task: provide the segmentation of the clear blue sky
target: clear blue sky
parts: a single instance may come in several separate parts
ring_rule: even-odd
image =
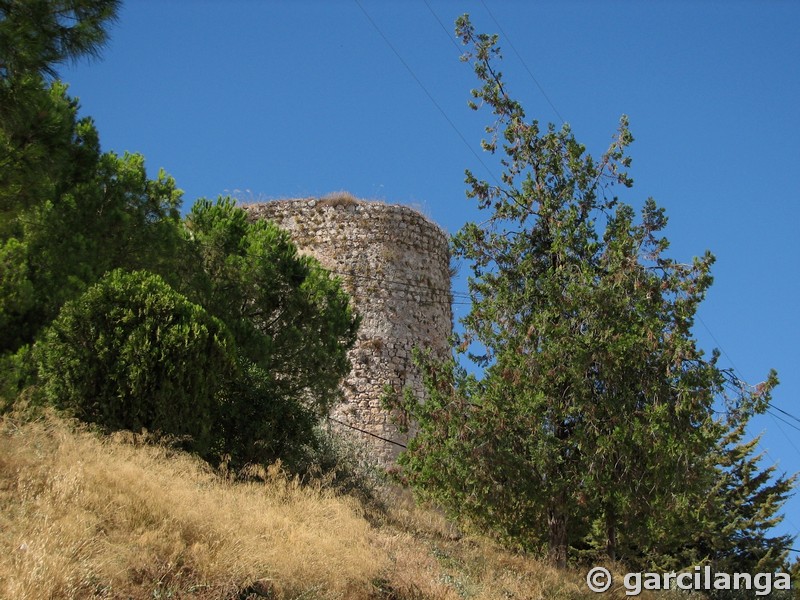
[[[185,208],[197,198],[230,193],[247,200],[323,195],[337,190],[417,207],[450,232],[478,215],[464,193],[464,168],[489,176],[475,155],[489,113],[472,113],[465,104],[476,81],[451,40],[454,18],[468,11],[478,31],[503,32],[504,72],[511,90],[533,118],[560,123],[559,113],[595,156],[606,149],[621,114],[629,114],[636,142],[632,145],[634,189],[625,199],[636,205],[650,195],[667,210],[673,256],[686,260],[709,249],[717,256],[714,285],[700,312],[696,333],[705,348],[721,347],[724,366],[734,366],[742,378],[756,384],[774,367],[782,382],[774,397],[774,406],[800,418],[799,241],[797,214],[800,204],[800,2],[502,2],[415,0],[360,0],[372,23],[355,0],[301,1],[177,1],[127,0],[102,60],[62,69],[61,74],[81,101],[82,113],[95,118],[105,150],[142,152],[152,176],[163,166],[185,191]],[[778,412],[758,418],[750,433],[765,432],[760,449],[789,474],[800,470],[800,422]],[[787,503],[783,532],[800,533],[800,496]],[[467,309],[458,304],[456,318]]]

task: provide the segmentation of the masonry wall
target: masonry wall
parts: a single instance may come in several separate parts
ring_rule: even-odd
[[[300,251],[314,256],[327,268],[341,277],[362,320],[357,341],[350,354],[352,371],[342,384],[346,402],[333,410],[332,418],[380,437],[402,443],[407,442],[380,404],[385,385],[410,386],[421,397],[422,393],[421,376],[412,364],[411,355],[413,347],[430,348],[443,355],[447,352],[452,325],[448,239],[444,231],[418,212],[404,206],[362,201],[345,194],[322,199],[281,200],[244,206],[252,217],[271,219],[289,232]],[[402,448],[351,428],[341,427],[368,442],[377,461],[385,465],[392,464]]]

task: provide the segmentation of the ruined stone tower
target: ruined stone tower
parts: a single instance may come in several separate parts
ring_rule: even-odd
[[[422,394],[421,378],[411,360],[413,347],[429,348],[443,356],[447,352],[452,326],[448,240],[444,231],[417,211],[404,206],[358,200],[345,193],[319,199],[280,200],[244,206],[252,217],[270,219],[289,232],[301,252],[314,256],[323,265],[341,278],[362,321],[357,340],[350,354],[353,369],[342,384],[346,402],[334,409],[331,419],[347,424],[342,427],[370,444],[372,453],[379,463],[389,465],[403,448],[381,438],[404,444],[406,440],[380,405],[385,384],[411,387],[420,398]]]

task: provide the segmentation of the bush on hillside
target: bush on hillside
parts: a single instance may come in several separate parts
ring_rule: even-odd
[[[83,421],[95,423],[109,430],[149,430],[191,439],[191,448],[205,455],[210,445],[215,398],[220,383],[234,368],[232,343],[223,323],[174,290],[158,276],[145,271],[127,272],[116,269],[75,300],[67,302],[35,347],[34,352],[44,397],[56,407],[67,410]]]
[[[312,431],[319,418],[312,408],[292,397],[286,397],[276,392],[274,376],[256,364],[239,356],[239,371],[221,387],[217,397],[214,430],[215,439],[212,459],[225,461],[230,469],[238,470],[249,464],[267,465],[279,460],[293,472],[302,464],[307,450],[307,445],[312,439]]]
[[[301,255],[287,232],[266,220],[249,220],[246,212],[230,198],[221,198],[214,202],[202,198],[193,206],[185,221],[195,272],[188,277],[187,293],[226,325],[235,341],[238,369],[220,390],[212,460],[224,460],[235,470],[252,463],[268,464],[279,460],[293,472],[302,472],[310,454],[316,454],[315,426],[342,397],[339,383],[351,368],[347,353],[355,341],[359,321],[340,282],[311,257]]]

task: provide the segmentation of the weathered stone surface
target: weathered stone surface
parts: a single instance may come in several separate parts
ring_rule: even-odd
[[[428,348],[439,354],[447,353],[452,326],[448,237],[442,229],[418,212],[404,206],[358,200],[346,194],[339,194],[331,197],[284,200],[244,205],[252,217],[271,219],[290,233],[301,252],[310,254],[342,279],[362,322],[357,341],[350,354],[352,371],[342,384],[346,402],[333,410],[332,417],[379,437],[402,443],[407,442],[380,404],[385,384],[411,387],[418,396],[422,396],[421,377],[412,363],[411,356],[413,347]],[[375,458],[384,465],[392,464],[402,447],[365,434],[358,434],[373,446]]]

